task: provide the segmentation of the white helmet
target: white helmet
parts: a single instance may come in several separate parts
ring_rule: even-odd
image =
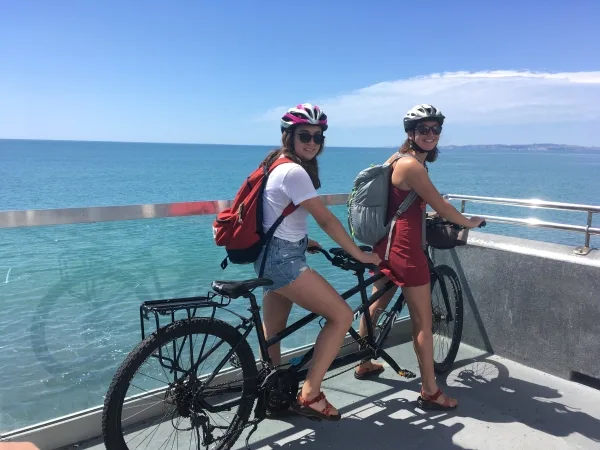
[[[321,126],[323,131],[326,131],[328,127],[327,122],[327,115],[316,105],[311,105],[310,103],[298,104],[295,108],[291,108],[281,117],[280,125],[282,134],[287,129],[296,125],[304,124],[311,125],[317,125]]]
[[[429,104],[421,104],[413,107],[404,115],[403,121],[405,132],[416,129],[415,128],[419,122],[429,120],[437,121],[442,126],[445,118],[439,109]]]

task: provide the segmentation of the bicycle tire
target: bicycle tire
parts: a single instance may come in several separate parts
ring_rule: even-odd
[[[439,265],[435,267],[434,274],[431,281],[432,305],[432,326],[435,338],[435,311],[433,303],[433,292],[436,284],[440,284],[445,305],[450,305],[452,300],[448,295],[452,292],[455,306],[454,319],[454,328],[452,334],[451,342],[447,354],[441,362],[434,361],[434,371],[438,374],[444,374],[451,368],[456,358],[459,349],[462,336],[463,322],[464,316],[462,290],[460,282],[455,270],[446,265]]]
[[[223,321],[204,317],[195,317],[190,320],[180,320],[172,323],[160,330],[160,343],[159,335],[155,332],[139,343],[129,354],[116,372],[106,395],[102,419],[103,439],[107,450],[128,450],[127,445],[125,441],[121,424],[121,411],[130,382],[143,363],[161,346],[170,343],[173,339],[189,336],[190,333],[211,335],[223,340],[237,351],[233,352],[238,359],[243,376],[242,399],[239,405],[238,412],[224,436],[223,441],[215,450],[228,450],[236,442],[248,421],[256,397],[257,387],[257,369],[253,353],[248,343],[235,328]]]

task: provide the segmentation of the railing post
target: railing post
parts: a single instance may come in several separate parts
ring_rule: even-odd
[[[466,200],[462,200],[461,203],[461,211],[459,212],[463,213],[465,212]]]
[[[589,229],[592,225],[592,219],[593,213],[590,211],[588,211],[587,222],[587,229],[585,233],[585,242],[584,246],[580,247],[577,247],[574,251],[574,253],[580,255],[584,256],[590,253],[591,249],[590,248],[590,239],[591,235],[590,234]]]

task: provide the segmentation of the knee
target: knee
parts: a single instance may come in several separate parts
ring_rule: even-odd
[[[414,315],[416,316],[411,316],[411,320],[413,329],[413,332],[418,333],[425,333],[432,334],[432,322],[431,317],[421,317],[418,315]]]
[[[335,319],[337,323],[338,321],[340,325],[347,329],[349,329],[354,319],[353,313],[349,306],[344,307],[346,308],[341,308],[341,310],[337,313]]]

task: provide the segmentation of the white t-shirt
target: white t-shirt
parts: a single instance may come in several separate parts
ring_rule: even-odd
[[[297,163],[286,163],[278,166],[270,173],[263,196],[263,229],[265,234],[291,201],[296,205],[318,195],[306,170]],[[291,214],[287,216],[275,231],[274,236],[292,242],[303,239],[307,234],[307,221],[308,211],[300,206]]]

